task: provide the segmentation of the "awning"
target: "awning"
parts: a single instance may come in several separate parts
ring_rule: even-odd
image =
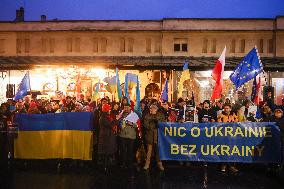
[[[61,66],[75,65],[80,66],[89,66],[111,68],[119,67],[121,69],[136,69],[143,70],[150,69],[181,70],[185,60],[189,60],[189,69],[196,71],[208,70],[213,68],[218,57],[196,57],[174,56],[152,56],[148,57],[142,56],[77,56],[0,56],[0,70],[23,70],[30,69],[34,68],[38,66],[50,66],[54,65]],[[266,71],[284,71],[284,57],[263,57],[261,59],[263,64]],[[238,57],[226,57],[226,63],[225,70],[232,70],[238,65],[242,58]]]

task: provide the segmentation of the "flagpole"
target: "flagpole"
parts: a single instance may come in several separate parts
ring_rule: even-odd
[[[30,92],[31,90],[31,85],[30,80],[29,71],[27,71],[27,73],[29,78],[29,82]]]
[[[269,82],[266,76],[266,73],[263,66],[262,66],[263,68],[262,73],[265,80],[266,87],[267,86],[269,85]],[[259,74],[259,81],[260,85],[259,88],[259,92],[261,95],[261,90],[263,94],[263,91],[261,87],[261,79],[260,75],[262,74]],[[256,44],[255,46],[257,53],[259,59],[261,64],[262,65],[262,64],[258,50]],[[258,105],[260,101],[260,95],[258,95]]]

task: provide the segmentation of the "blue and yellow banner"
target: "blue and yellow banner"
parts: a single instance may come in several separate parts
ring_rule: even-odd
[[[24,159],[62,159],[69,158],[73,159],[90,160],[92,159],[92,137],[93,117],[92,113],[87,112],[77,113],[72,113],[44,114],[16,114],[16,121],[19,125],[18,137],[14,140],[14,154],[15,158]]]
[[[159,135],[158,141],[161,160],[195,161],[210,162],[233,162],[256,163],[279,163],[281,158],[280,129],[273,123],[269,122],[256,123],[249,122],[245,123],[160,123],[158,131]]]

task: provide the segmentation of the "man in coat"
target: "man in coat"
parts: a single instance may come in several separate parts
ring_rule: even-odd
[[[164,171],[164,168],[161,161],[159,156],[158,141],[158,123],[166,121],[165,115],[159,112],[158,113],[158,109],[157,105],[153,104],[150,107],[150,113],[145,116],[144,124],[145,124],[146,133],[145,140],[146,138],[147,149],[147,153],[146,162],[144,168],[144,170],[148,170],[149,169],[152,153],[153,152],[154,152],[157,163],[159,170]]]

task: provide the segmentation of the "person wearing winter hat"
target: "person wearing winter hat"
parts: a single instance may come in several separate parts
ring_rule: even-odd
[[[40,110],[39,112],[37,105],[34,101],[32,101],[29,106],[28,113],[31,114],[40,114]]]
[[[101,152],[103,156],[104,166],[105,171],[107,171],[108,170],[111,158],[116,152],[117,148],[116,141],[116,137],[114,133],[113,132],[114,119],[110,116],[111,106],[108,104],[103,104],[102,107],[102,111],[99,122],[100,126],[99,140],[102,140],[99,142],[103,145],[102,146]]]
[[[80,102],[76,102],[75,105],[75,109],[71,112],[82,112],[83,110],[83,106]]]
[[[205,100],[203,103],[203,108],[199,111],[198,112],[198,121],[199,123],[210,122],[215,122],[216,120],[215,121],[215,116],[214,112],[211,108],[210,106],[210,102],[209,100]]]
[[[106,113],[110,111],[111,110],[111,106],[109,104],[106,104],[102,105],[102,112]]]
[[[183,98],[179,98],[176,106],[175,109],[178,109],[177,121],[180,122],[184,122],[185,118],[184,120],[184,109],[186,105],[186,103]]]

